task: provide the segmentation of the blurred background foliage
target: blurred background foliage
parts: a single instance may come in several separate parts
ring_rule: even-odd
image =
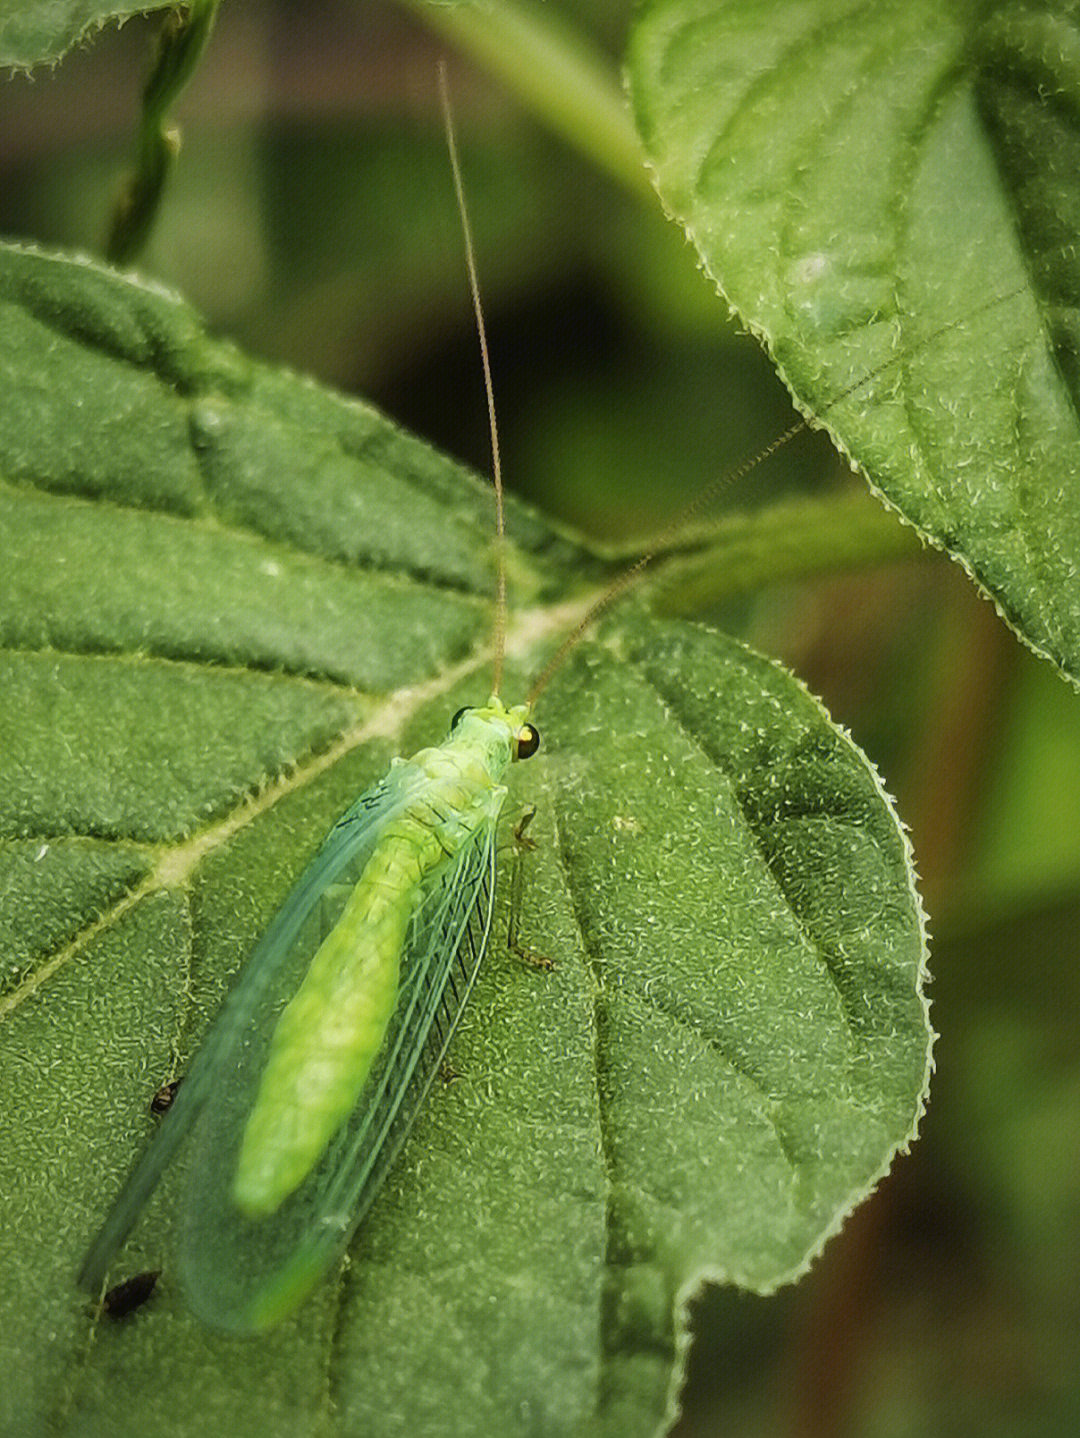
[[[711,1288],[694,1305],[696,1339],[680,1434],[1051,1435],[1080,1432],[1080,702],[1051,669],[1020,648],[954,565],[930,552],[905,563],[755,591],[703,617],[790,664],[878,764],[910,827],[932,921],[937,1073],[921,1139],[799,1285],[767,1299]],[[435,60],[448,49],[409,9],[343,0],[251,0],[224,7],[206,56],[178,111],[185,143],[154,237],[137,268],[179,289],[212,323],[248,350],[370,399],[438,446],[486,470],[488,445],[478,357],[435,89]],[[541,128],[506,87],[455,59],[452,80],[492,348],[509,484],[600,543],[629,543],[658,529],[706,483],[791,422],[785,397],[758,349],[731,326],[681,234],[641,194],[630,194]],[[8,236],[100,255],[119,175],[129,156],[155,20],[106,31],[50,73],[12,79],[0,93],[0,228]],[[727,510],[853,481],[819,436],[804,437],[722,496]],[[617,69],[628,10],[622,0],[561,0],[567,18]]]

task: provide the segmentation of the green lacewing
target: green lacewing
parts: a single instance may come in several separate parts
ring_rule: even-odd
[[[643,570],[649,555],[625,573],[571,633],[521,705],[506,706],[499,696],[505,587],[501,475],[487,346],[453,132],[443,81],[444,111],[488,396],[500,557],[493,693],[487,704],[458,712],[443,743],[393,763],[387,775],[346,810],[289,894],[249,959],[180,1086],[172,1088],[160,1128],[134,1168],[85,1259],[79,1282],[100,1294],[111,1263],[182,1143],[191,1150],[177,1259],[180,1281],[195,1315],[214,1327],[238,1333],[261,1332],[292,1312],[336,1262],[376,1195],[442,1062],[489,940],[495,887],[495,832],[506,791],[502,779],[509,764],[536,752],[540,737],[527,718],[531,704],[587,624]]]
[[[244,1333],[262,1330],[289,1313],[333,1263],[380,1187],[444,1054],[487,945],[494,896],[496,824],[506,791],[500,780],[510,760],[535,754],[540,740],[521,707],[508,709],[495,697],[485,706],[460,712],[445,743],[400,761],[341,817],[257,945],[141,1161],[137,1165],[87,1257],[80,1280],[94,1291],[181,1141],[193,1147],[179,1258],[181,1280],[195,1313],[213,1326]]]

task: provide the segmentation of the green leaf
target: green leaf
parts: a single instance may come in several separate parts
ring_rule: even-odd
[[[490,495],[485,486],[366,408],[255,363],[210,337],[178,299],[83,263],[12,249],[0,251],[3,394],[12,398],[0,441],[6,558],[0,569],[5,704],[0,712],[0,918],[13,940],[0,1007],[1,1430],[164,1435],[209,1432],[650,1434],[668,1422],[684,1369],[687,1299],[708,1276],[763,1292],[797,1275],[912,1135],[925,1093],[929,1050],[922,923],[905,840],[871,766],[792,676],[728,638],[630,610],[576,652],[536,705],[545,748],[515,772],[512,805],[537,804],[520,926],[527,944],[558,961],[552,974],[526,967],[494,943],[451,1053],[456,1080],[437,1087],[339,1274],[265,1340],[223,1340],[190,1319],[171,1272],[171,1175],[131,1237],[115,1279],[160,1267],[158,1291],[124,1324],[100,1318],[73,1283],[82,1254],[152,1126],[151,1095],[185,1065],[246,954],[337,814],[384,770],[390,754],[437,741],[458,705],[487,691]],[[514,592],[532,607],[511,629],[511,698],[565,632],[572,583],[596,592],[596,562],[532,513],[510,505]]]
[[[131,16],[174,7],[145,0],[140,3],[100,3],[96,0],[4,0],[3,13],[0,17],[0,65],[28,69],[39,64],[54,62],[83,38],[111,21],[121,22]]]
[[[763,337],[802,407],[821,418],[890,504],[971,572],[1026,643],[1080,679],[1080,436],[1077,423],[1076,298],[1080,288],[1075,236],[1080,218],[1080,162],[1076,123],[1078,33],[1074,5],[1007,3],[988,7],[935,1],[647,0],[634,31],[629,69],[639,124],[663,200],[691,236],[708,271],[744,321]]]

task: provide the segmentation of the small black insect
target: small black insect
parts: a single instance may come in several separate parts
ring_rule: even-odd
[[[150,1103],[150,1112],[158,1116],[165,1114],[171,1108],[183,1079],[180,1077],[165,1083],[155,1092]]]
[[[113,1320],[126,1319],[137,1309],[147,1302],[153,1293],[161,1271],[147,1271],[135,1275],[115,1285],[106,1292],[102,1301],[102,1312]]]

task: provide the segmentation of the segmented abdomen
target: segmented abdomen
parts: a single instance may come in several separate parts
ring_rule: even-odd
[[[445,754],[428,750],[412,762],[435,767],[415,798],[386,824],[341,915],[316,952],[304,980],[278,1020],[255,1102],[244,1131],[233,1187],[234,1200],[246,1217],[270,1215],[304,1181],[338,1128],[353,1109],[375,1062],[398,1000],[402,954],[412,920],[429,879],[457,853],[502,796],[486,773],[444,772]]]

